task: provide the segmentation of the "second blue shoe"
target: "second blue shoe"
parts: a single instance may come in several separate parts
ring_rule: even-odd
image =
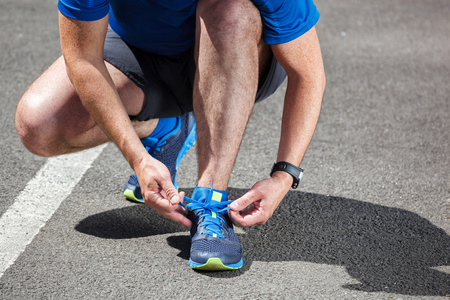
[[[193,113],[189,113],[176,118],[176,125],[174,129],[159,139],[148,137],[141,140],[144,145],[151,156],[163,163],[170,171],[172,181],[177,189],[178,188],[176,183],[177,175],[177,170],[182,158],[191,147],[195,144],[196,138],[196,122]],[[123,194],[128,200],[136,202],[143,203],[143,198],[140,186],[136,175],[134,174],[130,176],[130,177],[124,188]]]

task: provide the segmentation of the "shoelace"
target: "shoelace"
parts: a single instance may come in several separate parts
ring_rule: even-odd
[[[222,233],[222,229],[224,229],[222,222],[226,221],[219,215],[222,213],[226,213],[231,208],[227,206],[234,201],[233,200],[221,202],[214,201],[213,202],[209,196],[206,203],[200,202],[189,198],[185,196],[184,200],[190,203],[186,205],[180,202],[180,205],[190,208],[193,211],[197,210],[200,214],[199,215],[199,220],[204,219],[200,226],[205,227],[205,231],[209,236],[213,237],[222,238],[226,238]],[[212,216],[215,215],[215,217]]]
[[[161,146],[165,145],[167,142],[167,140],[165,139],[160,139],[160,140],[150,137],[148,137],[142,140],[142,141],[146,150],[148,152],[151,150],[156,151],[160,151]],[[145,145],[144,143],[148,144],[149,145]]]

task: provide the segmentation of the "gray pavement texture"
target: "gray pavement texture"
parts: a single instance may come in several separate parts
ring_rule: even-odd
[[[195,272],[188,267],[189,245],[188,233],[177,225],[162,218],[149,208],[123,201],[121,189],[131,170],[113,145],[108,146],[33,241],[0,280],[0,299],[152,299],[157,298],[310,299],[445,299],[450,295],[450,154],[450,21],[450,2],[446,0],[342,1],[316,0],[321,16],[317,27],[327,71],[327,89],[317,130],[303,163],[305,176],[300,189],[289,193],[270,220],[265,225],[241,230],[239,235],[244,245],[244,267],[239,271],[216,273]],[[31,155],[20,143],[13,126],[16,101],[26,88],[59,54],[56,1],[2,0],[0,4],[0,96],[2,100],[0,142],[0,214],[4,213],[47,159]],[[255,107],[230,182],[230,193],[234,196],[242,195],[253,183],[267,176],[276,155],[284,86],[275,95]],[[196,169],[195,150],[191,150],[180,165],[179,186],[189,194],[195,185]]]

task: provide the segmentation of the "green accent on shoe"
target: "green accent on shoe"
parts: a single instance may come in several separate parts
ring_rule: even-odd
[[[125,189],[127,190],[124,190],[123,194],[126,198],[128,200],[134,202],[140,203],[144,203],[143,199],[140,199],[136,198],[133,191],[129,189]]]
[[[218,271],[235,270],[240,268],[243,266],[233,267],[224,265],[220,259],[218,258],[209,258],[207,262],[205,264],[197,266],[191,266],[193,269],[209,271]]]

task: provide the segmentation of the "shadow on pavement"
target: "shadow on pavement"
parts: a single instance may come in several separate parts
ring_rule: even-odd
[[[324,264],[344,266],[349,274],[361,283],[345,285],[344,288],[369,292],[384,292],[408,295],[429,296],[445,296],[450,294],[450,275],[430,267],[450,266],[450,238],[445,232],[417,214],[401,209],[388,207],[351,199],[290,191],[271,219],[264,225],[244,229],[246,234],[240,236],[244,249],[244,267],[240,270],[231,272],[203,273],[208,276],[219,277],[236,277],[249,269],[253,261],[303,261]],[[104,238],[132,238],[185,231],[182,227],[167,221],[152,210],[142,205],[137,205],[93,215],[81,221],[75,228],[80,232]],[[179,256],[187,260],[189,256],[189,238],[187,234],[171,236],[166,240],[170,246],[180,250]],[[230,195],[240,197],[246,190],[230,188]],[[186,189],[187,195],[193,190]]]
[[[186,232],[186,229],[174,222],[169,221],[160,215],[154,210],[143,204],[136,205],[107,211],[90,216],[80,221],[75,228],[79,232],[105,239],[125,239],[138,238],[156,235],[168,234],[178,232]]]

